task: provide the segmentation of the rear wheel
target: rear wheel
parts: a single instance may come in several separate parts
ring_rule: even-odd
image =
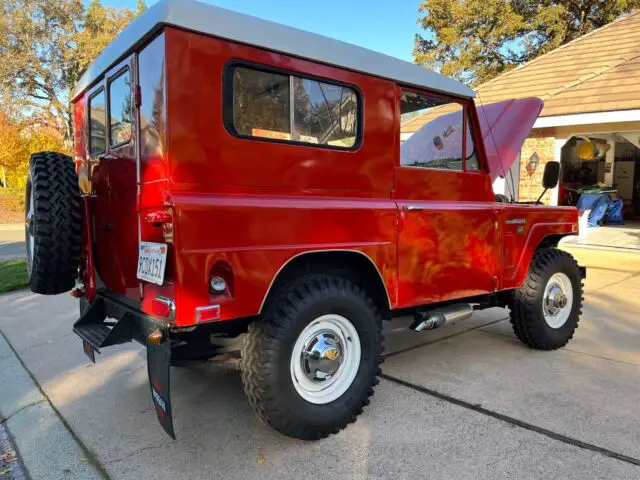
[[[565,346],[572,337],[577,327],[581,313],[583,288],[581,274],[577,263],[569,253],[555,249],[542,249],[535,253],[525,281],[522,287],[514,291],[510,305],[510,317],[514,332],[521,341],[532,348],[550,350]]]
[[[306,277],[286,287],[267,309],[263,318],[251,325],[242,349],[242,379],[249,402],[260,417],[282,433],[293,437],[313,440],[323,438],[344,428],[359,415],[373,393],[373,387],[377,384],[383,346],[381,319],[374,304],[359,287],[341,278],[323,275]]]
[[[80,191],[73,161],[69,156],[54,152],[42,152],[31,155],[26,190],[25,235],[26,239],[28,271],[31,290],[36,293],[51,295],[67,292],[74,286],[80,260],[82,215]]]

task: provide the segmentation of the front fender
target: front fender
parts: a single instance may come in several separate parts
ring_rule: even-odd
[[[560,223],[536,223],[530,228],[529,233],[516,268],[513,280],[512,288],[519,288],[524,282],[532,259],[537,249],[543,244],[545,240],[552,236],[557,238],[577,234],[577,222],[562,222]]]

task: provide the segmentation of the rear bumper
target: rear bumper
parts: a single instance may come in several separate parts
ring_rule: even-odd
[[[83,313],[81,317],[74,325],[74,332],[98,349],[105,347],[128,342],[134,340],[146,346],[148,337],[154,330],[160,330],[168,339],[169,327],[166,322],[145,313],[139,309],[139,304],[125,297],[106,290],[97,291],[95,300]],[[111,330],[101,343],[98,339],[94,334],[93,338],[86,338],[87,326],[92,326],[102,325]],[[106,330],[102,329],[106,335]]]

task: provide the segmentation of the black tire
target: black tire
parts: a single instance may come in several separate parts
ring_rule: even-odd
[[[241,365],[243,385],[250,404],[260,418],[279,431],[289,436],[307,440],[316,440],[338,432],[354,421],[368,403],[378,381],[383,349],[382,319],[372,300],[356,285],[342,278],[325,275],[304,277],[284,288],[267,309],[262,319],[251,324],[243,345]],[[349,320],[358,333],[361,345],[360,363],[354,379],[345,392],[335,400],[324,404],[309,403],[295,390],[290,369],[290,361],[295,342],[303,330],[316,319],[325,314],[342,315]]]
[[[515,334],[523,343],[532,348],[543,350],[553,350],[565,346],[573,336],[578,326],[580,316],[582,312],[583,292],[583,282],[580,270],[574,258],[567,252],[551,248],[536,251],[523,286],[513,292],[510,304],[510,320]],[[568,318],[565,323],[554,329],[545,319],[543,307],[543,301],[545,290],[550,279],[555,273],[564,273],[570,280],[573,296],[573,301]]]
[[[54,152],[32,153],[30,160],[26,192],[26,238],[28,271],[31,290],[36,293],[50,295],[64,293],[74,287],[80,261],[82,217],[81,199],[78,181],[73,161],[69,156]],[[33,212],[30,222],[28,216],[31,195],[33,198]],[[30,240],[30,230],[33,236],[33,252]]]

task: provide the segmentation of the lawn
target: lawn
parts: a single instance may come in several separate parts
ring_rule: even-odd
[[[17,260],[0,261],[0,293],[3,293],[28,287],[27,267],[25,259],[15,259]]]

